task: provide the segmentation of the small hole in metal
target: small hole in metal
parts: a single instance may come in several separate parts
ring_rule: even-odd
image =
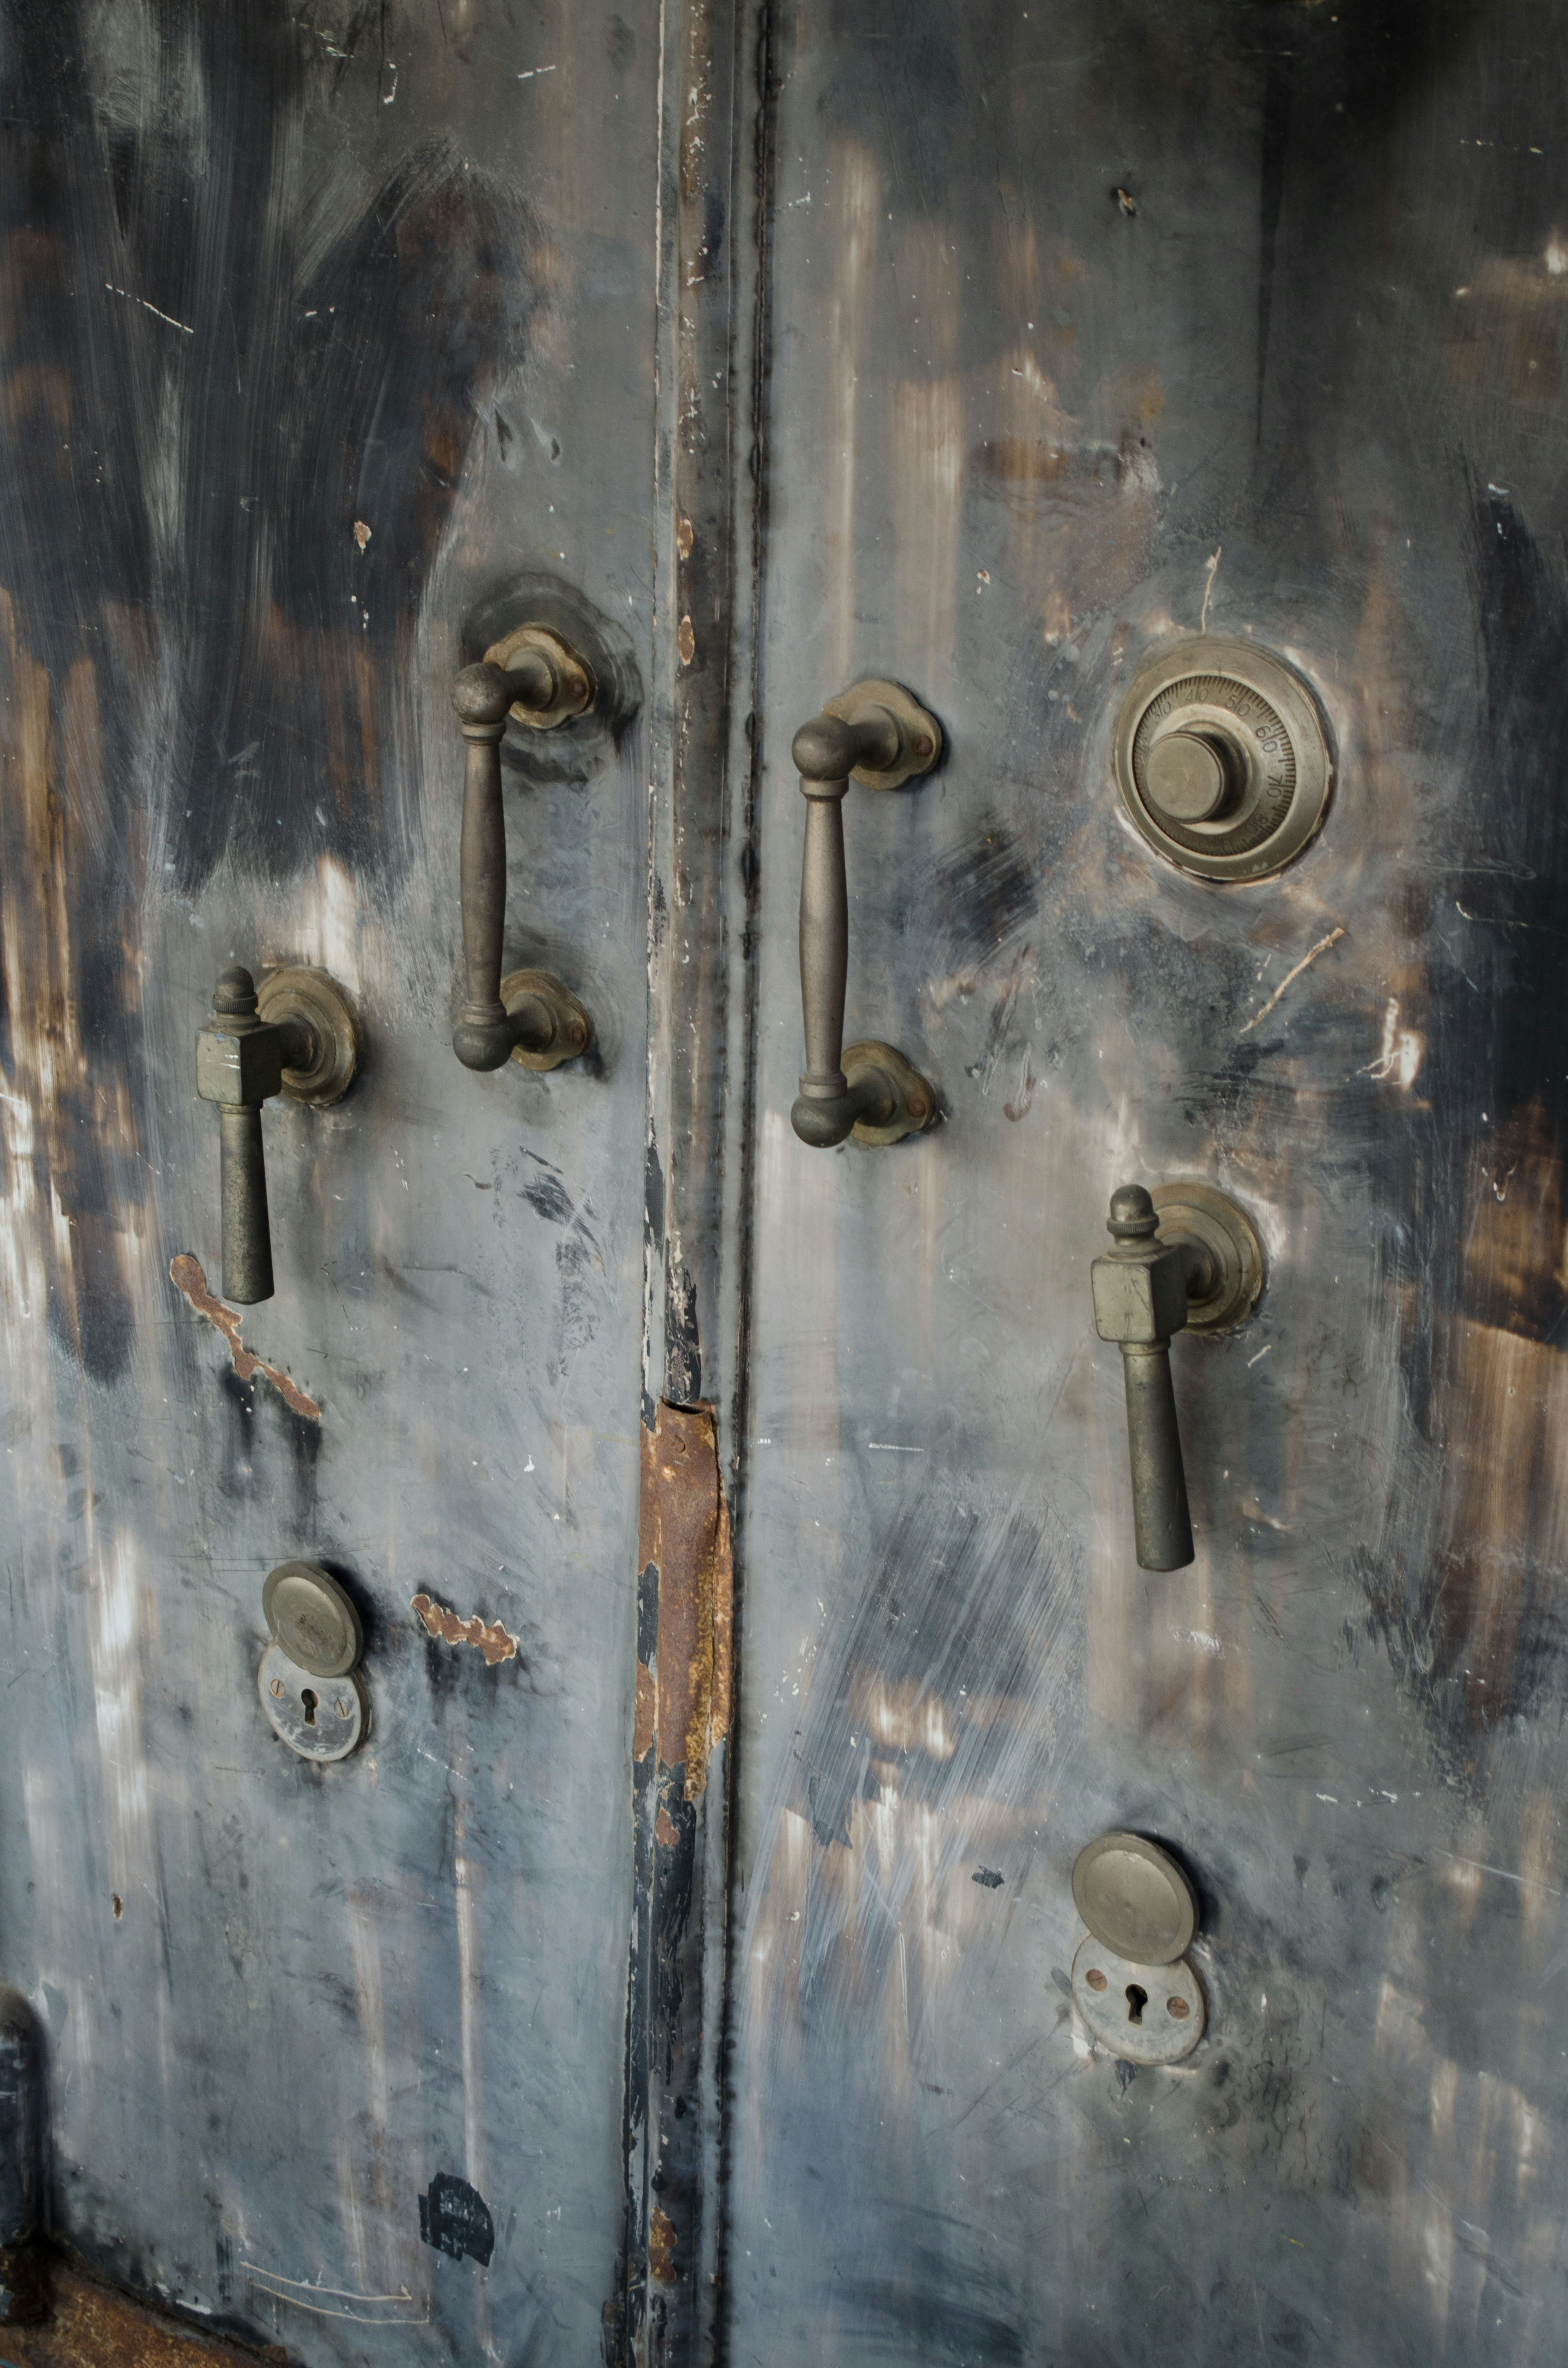
[[[1148,2002],[1148,1992],[1137,1984],[1129,1984],[1125,1989],[1129,2006],[1129,2022],[1134,2026],[1142,2024],[1143,2009]]]
[[[301,1695],[305,1716],[305,1724],[312,1726],[315,1723],[315,1715],[318,1703],[318,1697],[312,1690],[304,1689]]]

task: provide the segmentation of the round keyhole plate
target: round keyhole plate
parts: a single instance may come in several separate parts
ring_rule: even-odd
[[[1184,1958],[1166,1964],[1145,1964],[1108,1950],[1092,1935],[1086,1935],[1074,1956],[1071,1976],[1072,1999],[1090,2034],[1115,2057],[1137,2065],[1165,2065],[1179,2062],[1195,2049],[1205,2032],[1206,2014],[1203,1992],[1193,1969]],[[1133,2021],[1130,1990],[1143,1997],[1137,2021]]]
[[[258,1695],[269,1722],[278,1737],[303,1759],[329,1763],[347,1757],[363,1739],[369,1722],[368,1703],[360,1679],[353,1672],[326,1679],[296,1664],[274,1643],[264,1655],[258,1674]]]
[[[1113,738],[1116,776],[1124,809],[1142,837],[1170,862],[1193,875],[1217,882],[1250,882],[1274,874],[1301,852],[1323,823],[1333,784],[1333,764],[1326,726],[1312,690],[1291,666],[1250,642],[1204,635],[1164,645],[1142,666],[1123,702]],[[1180,775],[1176,750],[1164,751],[1174,734],[1222,749],[1233,788],[1208,819],[1189,819],[1160,803],[1161,780]],[[1173,792],[1174,805],[1187,802]]]

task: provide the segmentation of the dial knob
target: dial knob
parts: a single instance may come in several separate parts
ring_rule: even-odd
[[[1324,721],[1312,689],[1291,666],[1253,641],[1202,636],[1163,644],[1152,652],[1127,692],[1114,734],[1114,762],[1124,811],[1133,826],[1163,857],[1193,875],[1215,881],[1256,881],[1278,871],[1308,844],[1323,821],[1332,787],[1333,765]]]
[[[1149,750],[1145,770],[1146,793],[1152,808],[1171,820],[1188,825],[1215,819],[1239,803],[1246,787],[1246,765],[1244,751],[1218,733],[1181,730],[1169,733]]]

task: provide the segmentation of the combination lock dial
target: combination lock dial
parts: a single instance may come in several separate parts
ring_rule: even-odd
[[[1116,776],[1124,805],[1136,828],[1159,853],[1191,874],[1216,881],[1253,881],[1278,871],[1302,849],[1321,825],[1328,803],[1334,773],[1325,728],[1312,691],[1291,666],[1250,643],[1201,636],[1165,646],[1142,667],[1123,703],[1115,735]]]

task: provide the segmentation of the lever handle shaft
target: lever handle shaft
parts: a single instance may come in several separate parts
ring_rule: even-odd
[[[1195,1552],[1167,1340],[1143,1344],[1122,1343],[1137,1563],[1142,1569],[1170,1572],[1191,1564]]]
[[[223,1297],[245,1306],[272,1297],[274,1284],[260,1106],[242,1104],[220,1106],[221,1167],[221,1220]]]

